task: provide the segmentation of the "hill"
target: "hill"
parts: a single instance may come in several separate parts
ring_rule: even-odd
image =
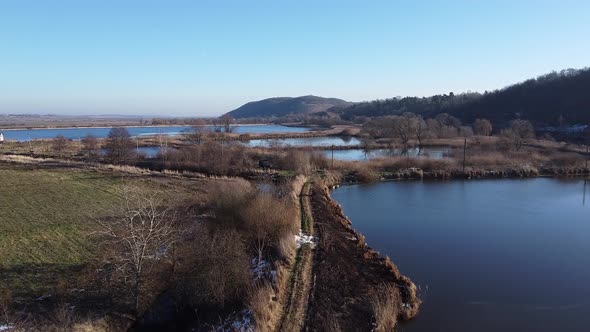
[[[247,103],[240,107],[228,113],[228,114],[237,119],[244,118],[267,117],[281,117],[289,115],[297,115],[319,113],[335,107],[345,107],[352,104],[340,99],[311,96],[291,97],[283,97],[271,98]]]
[[[563,124],[590,123],[590,68],[579,70],[570,69],[551,73],[497,90],[491,92],[479,93],[447,94],[421,98],[415,97],[396,98],[359,103],[343,107],[336,107],[328,111],[340,116],[343,120],[353,120],[357,117],[371,117],[410,112],[421,114],[425,116],[433,116],[440,113],[448,113],[457,117],[466,123],[471,123],[478,118],[488,118],[496,125],[501,126],[514,119],[519,118],[528,119],[538,126]]]

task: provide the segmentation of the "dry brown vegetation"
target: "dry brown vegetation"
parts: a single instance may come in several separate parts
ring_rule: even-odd
[[[396,286],[383,284],[379,287],[370,293],[369,297],[375,321],[375,331],[394,331],[397,324],[397,317],[399,313],[399,309],[400,299],[399,292]]]

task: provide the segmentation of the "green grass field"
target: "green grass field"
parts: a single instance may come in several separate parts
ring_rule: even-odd
[[[89,255],[90,245],[86,235],[92,224],[91,216],[103,213],[118,204],[120,197],[117,193],[122,182],[119,178],[88,171],[69,169],[30,169],[20,166],[0,164],[0,267],[9,268],[24,264],[53,264],[66,265],[82,263]]]
[[[74,282],[81,269],[93,256],[95,245],[89,233],[97,226],[93,219],[112,214],[123,201],[121,194],[124,184],[140,188],[147,191],[156,189],[164,193],[167,203],[180,206],[188,200],[197,201],[206,199],[206,189],[211,187],[210,180],[206,179],[191,181],[166,177],[134,176],[126,176],[124,180],[120,174],[84,169],[38,165],[11,164],[0,162],[0,291],[7,290],[25,301],[52,292],[58,284],[66,282],[71,287],[75,287]]]

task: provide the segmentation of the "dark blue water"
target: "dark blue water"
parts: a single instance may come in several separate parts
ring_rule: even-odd
[[[421,288],[424,303],[417,320],[401,325],[399,331],[590,331],[590,202],[584,203],[584,180],[539,179],[520,180],[492,180],[436,182],[393,182],[341,187],[332,193],[352,221],[355,228],[365,235],[370,246],[391,257],[393,262]]]
[[[357,161],[368,160],[392,156],[402,156],[402,149],[380,149],[370,150],[366,152],[361,149],[349,149],[347,150],[334,150],[334,158],[338,160]],[[410,157],[426,157],[436,159],[443,159],[447,152],[447,148],[423,148],[421,152],[417,149],[409,149],[407,153]],[[329,158],[332,156],[332,151],[325,150],[324,155]]]
[[[69,128],[17,130],[4,130],[0,129],[4,134],[5,140],[25,141],[35,139],[50,139],[55,137],[61,135],[69,139],[80,139],[88,135],[93,135],[98,138],[103,138],[107,136],[111,128]],[[297,127],[291,127],[276,125],[246,125],[242,126],[236,126],[235,133],[285,133],[304,132],[309,130],[309,128]],[[178,135],[183,133],[191,128],[188,126],[158,126],[154,127],[126,127],[132,136],[156,135],[160,134],[167,135]]]
[[[289,146],[293,146],[297,147],[302,146],[313,146],[317,147],[321,146],[328,147],[333,145],[336,146],[351,146],[360,145],[360,140],[354,137],[345,137],[330,136],[326,137],[319,137],[297,138],[275,139],[257,139],[246,142],[247,145],[253,147],[261,147],[280,146],[284,147]]]

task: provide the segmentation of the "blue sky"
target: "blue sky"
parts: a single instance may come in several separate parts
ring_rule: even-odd
[[[54,1],[0,0],[0,113],[125,114],[150,114],[207,116],[221,114],[249,101],[276,96],[295,96],[311,94],[357,101],[398,96],[491,90],[554,70],[590,66],[590,1],[371,1],[255,1],[156,1],[90,0]]]

